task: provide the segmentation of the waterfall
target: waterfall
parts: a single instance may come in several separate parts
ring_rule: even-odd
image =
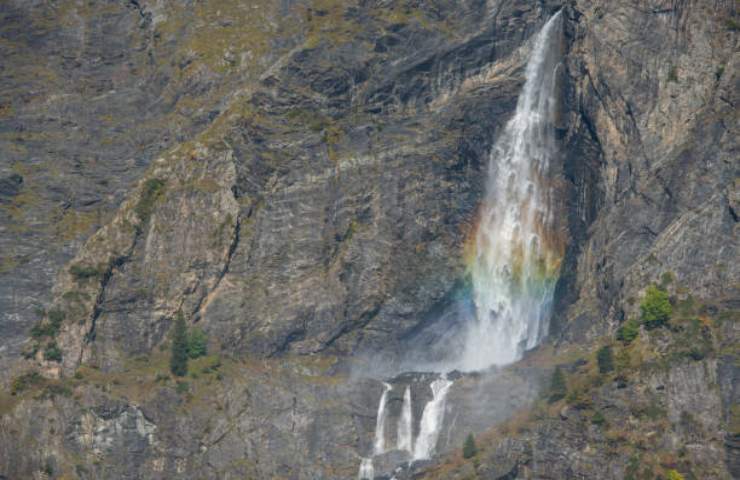
[[[553,193],[550,165],[557,151],[553,124],[557,106],[555,94],[556,68],[559,61],[560,13],[556,13],[544,26],[535,38],[525,73],[526,78],[514,115],[493,147],[489,157],[486,194],[477,228],[466,250],[476,313],[469,326],[459,367],[463,370],[478,370],[493,365],[504,365],[518,360],[525,350],[535,347],[547,333],[551,303],[564,249],[564,240],[555,225],[556,219],[552,209]]]
[[[387,409],[386,407],[388,394],[392,387],[390,384],[384,382],[384,390],[381,396],[378,408],[378,411],[376,419],[376,425],[374,447],[374,455],[379,455],[385,452],[385,423],[387,415]]]
[[[359,470],[358,476],[358,480],[373,480],[374,476],[374,469],[373,462],[372,458],[362,458]]]
[[[411,399],[411,392],[410,387],[407,386],[404,394],[401,412],[398,422],[397,432],[398,430],[397,449],[400,450],[404,450],[410,453],[413,453],[413,431],[412,427],[413,421]]]
[[[413,456],[414,460],[428,459],[433,454],[442,425],[444,417],[444,413],[447,394],[453,382],[447,379],[445,374],[430,384],[433,394],[433,398],[425,405],[420,423],[420,431],[414,447]]]
[[[466,371],[479,370],[494,365],[504,365],[518,360],[525,351],[536,346],[547,333],[551,305],[565,247],[564,235],[559,231],[556,213],[552,208],[554,195],[551,165],[557,152],[554,128],[557,101],[555,96],[556,70],[559,61],[561,20],[558,12],[542,28],[535,38],[525,72],[525,82],[513,117],[508,123],[489,154],[486,193],[477,227],[466,245],[466,261],[471,280],[476,317],[469,323],[460,359],[452,366]],[[413,441],[411,397],[410,387],[406,387],[398,426],[397,450],[409,451],[413,460],[429,459],[434,453],[443,423],[447,396],[453,383],[443,374],[429,385],[434,397],[424,406],[417,439]],[[392,386],[384,382],[376,423],[374,455],[385,453],[386,401]],[[359,478],[373,478],[373,465],[372,458],[362,460]]]

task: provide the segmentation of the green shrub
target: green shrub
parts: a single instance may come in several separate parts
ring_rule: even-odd
[[[597,352],[597,360],[599,372],[602,374],[605,374],[614,371],[614,361],[613,354],[611,346],[607,345],[600,348]]]
[[[59,332],[62,323],[65,317],[65,313],[57,309],[49,311],[47,317],[48,321],[41,321],[32,327],[30,334],[35,338],[40,338],[45,336],[54,337]]]
[[[37,371],[33,370],[21,375],[15,378],[12,384],[12,394],[14,395],[23,391],[33,386],[43,383],[44,379]]]
[[[147,222],[153,210],[154,205],[158,198],[162,195],[164,186],[165,184],[163,180],[155,178],[153,179],[148,179],[144,184],[140,198],[135,208],[135,211],[137,215],[142,222]]]
[[[207,335],[198,327],[192,329],[188,337],[188,356],[193,359],[207,355]]]
[[[176,391],[180,394],[184,394],[189,392],[189,383],[187,382],[182,381],[178,381],[176,385]]]
[[[667,476],[667,480],[684,480],[684,476],[674,469],[670,469],[666,472]]]
[[[463,447],[463,458],[467,459],[471,458],[477,454],[477,449],[473,435],[469,433],[464,442]]]
[[[671,66],[668,73],[668,81],[671,82],[676,82],[678,81],[677,68],[676,66]]]
[[[58,333],[56,329],[49,323],[41,321],[37,323],[31,328],[30,335],[34,338],[39,338],[47,336],[54,336]]]
[[[626,344],[631,343],[639,334],[639,322],[634,319],[628,319],[617,331],[616,339]]]
[[[649,286],[643,299],[640,305],[641,314],[641,318],[647,329],[654,329],[666,325],[672,314],[672,308],[666,291],[654,285]]]
[[[558,401],[564,398],[567,394],[567,387],[564,374],[560,367],[556,367],[553,373],[549,390],[548,401],[549,403],[553,403]]]
[[[77,280],[85,280],[97,277],[101,275],[101,270],[100,268],[87,265],[75,264],[70,266],[69,271],[75,278]]]
[[[182,312],[177,312],[174,328],[173,337],[171,345],[170,369],[173,374],[181,377],[187,375],[188,351],[188,340],[187,329]]]
[[[596,425],[601,426],[605,424],[606,420],[602,413],[600,411],[596,411],[592,417],[591,422]]]
[[[721,66],[718,66],[715,72],[715,78],[716,80],[720,80],[720,79],[724,73],[725,69],[725,66],[723,65],[719,65]]]
[[[44,359],[47,361],[62,362],[62,352],[59,348],[55,341],[51,341],[53,342],[48,343],[44,351]]]

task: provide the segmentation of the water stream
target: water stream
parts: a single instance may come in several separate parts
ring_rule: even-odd
[[[376,425],[374,447],[374,455],[379,455],[385,453],[385,423],[388,411],[386,407],[388,394],[392,387],[389,383],[384,383],[384,390],[381,396],[378,408],[378,412],[376,418]]]
[[[413,460],[429,459],[434,452],[443,421],[447,395],[453,382],[448,380],[446,376],[442,376],[431,383],[430,387],[433,393],[433,397],[425,406],[420,422],[420,430],[414,446],[413,456]]]
[[[535,37],[525,73],[525,84],[519,97],[515,113],[496,142],[489,156],[486,193],[477,227],[466,248],[466,261],[472,284],[475,317],[469,323],[462,352],[451,367],[466,371],[480,370],[495,365],[505,365],[519,360],[525,351],[534,347],[547,335],[551,305],[566,241],[556,227],[550,167],[557,151],[553,124],[556,111],[556,70],[560,55],[561,14],[557,13],[546,23]],[[414,442],[411,390],[406,388],[398,424],[397,449],[408,452],[412,460],[429,459],[434,453],[443,423],[447,396],[453,384],[444,374],[430,384],[433,396],[424,407],[417,437]],[[378,409],[373,456],[386,452],[385,431],[388,395],[393,386],[385,382]],[[365,458],[360,467],[359,478],[373,478],[373,459]]]
[[[397,449],[413,453],[413,420],[411,398],[411,392],[410,387],[407,386],[404,394],[401,412],[398,422],[398,432]]]
[[[543,27],[535,38],[525,74],[526,79],[515,113],[496,142],[490,154],[485,198],[481,209],[479,223],[465,253],[471,278],[476,314],[468,329],[459,369],[466,371],[480,370],[492,365],[505,365],[521,359],[523,352],[536,346],[547,333],[554,290],[564,250],[564,237],[557,229],[552,206],[554,193],[551,177],[551,163],[557,152],[554,128],[557,101],[555,93],[556,69],[560,59],[560,42],[561,16],[558,12]]]

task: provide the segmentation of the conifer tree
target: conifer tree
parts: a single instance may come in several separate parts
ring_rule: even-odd
[[[564,374],[560,367],[556,367],[553,373],[551,381],[549,396],[548,400],[551,404],[565,397],[567,393],[567,387]]]
[[[182,312],[178,311],[175,322],[171,347],[170,369],[173,374],[181,377],[187,375],[188,349],[188,342],[187,327]]]
[[[600,348],[597,352],[597,360],[599,372],[602,374],[605,374],[614,371],[614,363],[613,354],[611,346],[607,345]]]
[[[473,435],[469,433],[465,440],[463,447],[463,458],[467,459],[471,458],[477,454],[477,449]]]

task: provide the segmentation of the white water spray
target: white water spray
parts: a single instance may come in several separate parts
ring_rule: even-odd
[[[359,470],[358,476],[358,480],[374,480],[374,469],[373,462],[372,458],[362,458]]]
[[[376,425],[374,447],[374,455],[379,455],[385,453],[385,425],[387,414],[387,409],[386,407],[388,394],[393,387],[389,384],[384,382],[384,389],[379,403],[377,416],[376,419]]]
[[[399,450],[404,450],[412,454],[413,451],[413,421],[411,399],[411,392],[410,387],[407,386],[404,394],[401,412],[398,422],[397,433],[398,431],[397,448]]]
[[[433,394],[433,398],[425,405],[420,423],[420,431],[414,447],[413,460],[429,459],[434,452],[439,435],[443,422],[447,395],[453,382],[447,379],[445,374],[430,384]]]
[[[467,371],[511,363],[521,358],[523,352],[536,346],[547,333],[550,309],[563,251],[564,242],[554,226],[552,180],[548,178],[550,163],[556,152],[556,146],[553,127],[557,104],[555,95],[556,69],[559,59],[560,13],[556,13],[544,26],[536,37],[526,69],[526,80],[513,118],[509,121],[490,154],[487,191],[475,240],[474,250],[470,267],[476,316],[468,331],[460,368]]]

